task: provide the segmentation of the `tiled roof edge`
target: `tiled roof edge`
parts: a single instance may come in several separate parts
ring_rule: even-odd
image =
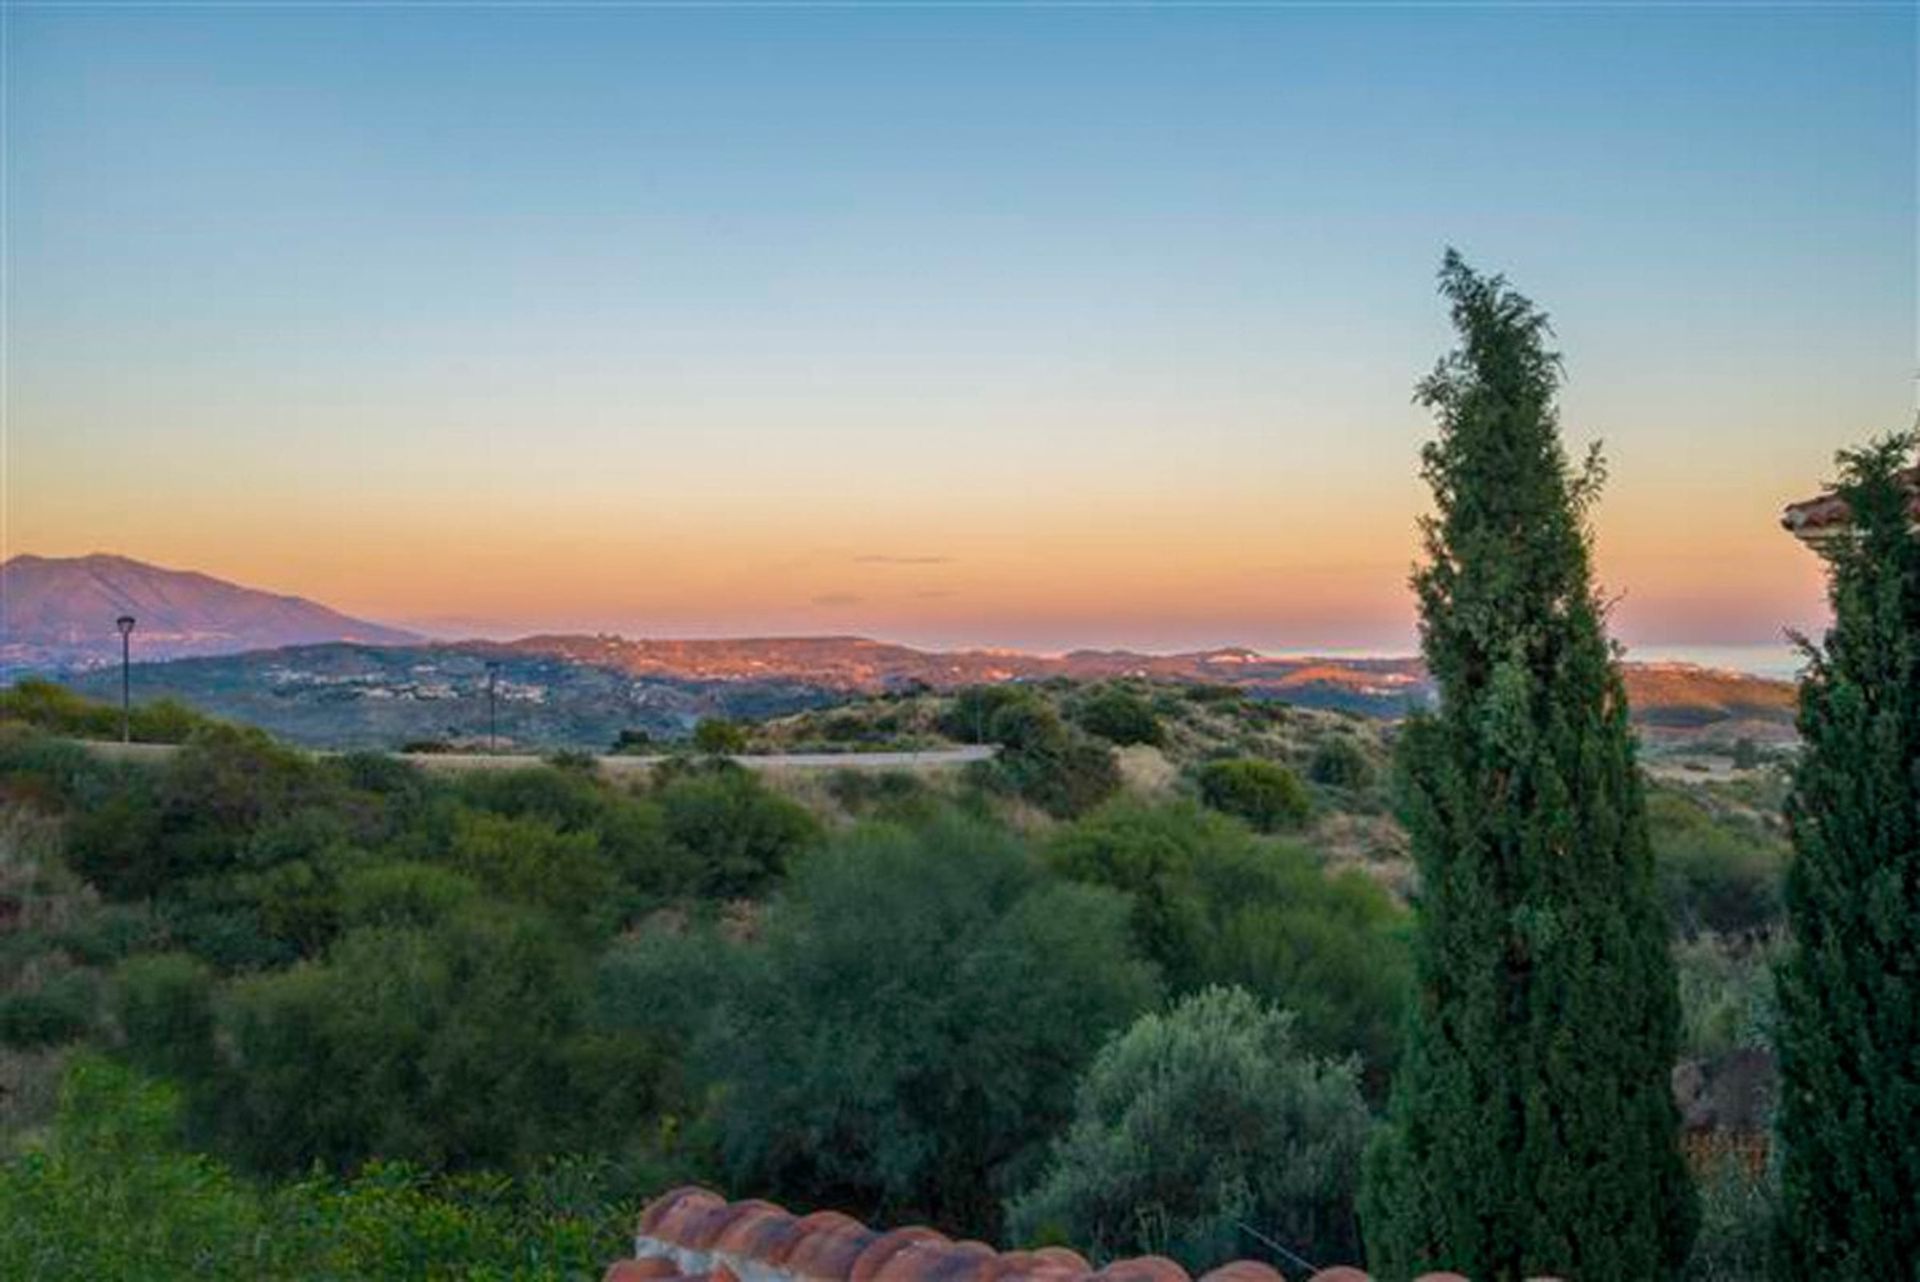
[[[1784,528],[1801,538],[1818,538],[1843,528],[1851,518],[1850,508],[1845,500],[1837,494],[1829,493],[1786,506],[1781,523]],[[1920,522],[1920,465],[1900,473],[1900,481],[1911,493],[1909,510],[1916,522]]]
[[[1001,1252],[980,1241],[954,1241],[928,1227],[913,1226],[881,1232],[834,1211],[797,1216],[774,1204],[756,1200],[730,1202],[709,1189],[685,1185],[659,1196],[643,1210],[635,1233],[634,1258],[611,1265],[602,1282],[1093,1282],[1196,1282],[1179,1264],[1160,1255],[1122,1259],[1097,1270],[1080,1254],[1060,1247]],[[1262,1262],[1241,1259],[1207,1272],[1198,1282],[1288,1282],[1279,1271]],[[1299,1282],[1373,1282],[1368,1274],[1351,1267],[1333,1267],[1299,1277]],[[1423,1274],[1416,1282],[1470,1282],[1459,1274],[1440,1272]]]

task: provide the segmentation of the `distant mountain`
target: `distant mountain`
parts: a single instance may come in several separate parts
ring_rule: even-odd
[[[892,691],[1012,681],[1085,681],[1133,675],[1161,681],[1234,686],[1258,697],[1373,717],[1395,718],[1432,699],[1432,688],[1418,659],[1274,657],[1237,649],[1162,656],[1119,651],[1081,651],[1057,657],[992,650],[936,652],[849,636],[655,642],[606,636],[544,636],[503,643],[476,641],[403,647],[325,644],[152,664],[135,671],[135,698],[171,695],[217,715],[258,724],[295,741],[324,746],[392,746],[413,738],[474,738],[485,733],[487,670],[493,664],[499,730],[504,741],[535,747],[604,746],[625,728],[678,736],[705,715],[760,719]],[[1787,683],[1682,664],[1627,665],[1626,678],[1636,722],[1650,739],[1791,739],[1794,690]],[[76,678],[78,688],[104,698],[117,695],[117,673],[102,672]]]
[[[0,673],[38,670],[70,672],[118,659],[120,643],[114,620],[125,613],[137,618],[133,652],[140,661],[217,654],[329,641],[400,644],[419,640],[413,633],[353,618],[303,598],[254,590],[195,572],[165,569],[117,555],[98,554],[70,559],[20,555],[0,564]]]

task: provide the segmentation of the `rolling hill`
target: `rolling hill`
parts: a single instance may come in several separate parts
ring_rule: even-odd
[[[544,637],[519,641],[392,646],[327,643],[137,665],[132,678],[136,700],[171,696],[216,715],[256,724],[297,742],[332,747],[389,747],[414,739],[476,739],[487,732],[487,669],[493,665],[498,723],[502,740],[529,747],[603,747],[624,729],[674,738],[708,715],[754,720],[883,696],[1008,681],[1081,683],[1127,677],[1185,686],[1231,686],[1254,698],[1381,719],[1396,718],[1431,698],[1431,687],[1417,659],[1271,658],[1234,650],[1159,657],[1106,651],[1049,657],[992,651],[931,652],[850,637],[707,641],[632,641],[611,637]],[[1744,737],[1765,741],[1792,738],[1793,688],[1786,683],[1685,665],[1627,665],[1626,677],[1637,723],[1647,737],[1667,742]],[[118,672],[104,670],[74,675],[70,683],[96,697],[118,697]]]

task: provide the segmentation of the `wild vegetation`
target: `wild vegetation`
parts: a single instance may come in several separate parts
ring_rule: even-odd
[[[684,1177],[999,1238],[1005,1203],[1043,1180],[1095,1056],[1166,1002],[1232,984],[1286,1014],[1286,1044],[1375,1092],[1390,1073],[1401,992],[1403,911],[1377,882],[1180,796],[1128,794],[1059,819],[994,778],[841,773],[794,786],[804,805],[745,769],[691,757],[630,783],[575,765],[446,775],[368,753],[316,758],[234,726],[202,725],[172,757],[123,763],[17,722],[0,733],[0,794],[5,797],[6,998],[5,1193],[51,1260],[182,1259],[138,1232],[113,1249],[97,1237],[127,1219],[49,1220],[58,1188],[113,1199],[111,1165],[92,1165],[76,1111],[130,1111],[128,1179],[181,1180],[247,1223],[279,1225],[281,1215],[358,1214],[356,1198],[397,1198],[381,1212],[459,1219],[476,1242],[509,1223],[537,1237],[553,1219],[545,1191],[563,1166],[600,1200],[561,1226],[576,1237]],[[1040,742],[1061,732],[1048,707],[1019,701],[1005,720]],[[1307,1198],[1351,1209],[1349,1184],[1331,1178]],[[235,1234],[233,1268],[277,1268]]]
[[[1440,707],[1399,727],[1257,699],[1233,688],[1117,678],[914,691],[768,722],[708,719],[687,751],[648,771],[605,773],[579,752],[528,768],[440,772],[375,752],[317,756],[176,706],[140,710],[133,738],[180,744],[176,753],[97,754],[72,740],[118,737],[117,710],[28,682],[0,698],[0,1276],[589,1278],[616,1254],[641,1202],[684,1180],[1019,1246],[1064,1240],[1098,1258],[1161,1251],[1197,1271],[1240,1255],[1293,1267],[1369,1256],[1390,1282],[1437,1263],[1501,1282],[1533,1274],[1755,1282],[1766,1259],[1788,1277],[1812,1259],[1846,1277],[1900,1276],[1915,1243],[1912,932],[1917,547],[1885,485],[1905,442],[1850,458],[1850,493],[1869,525],[1834,579],[1838,623],[1805,680],[1804,759],[1733,745],[1731,773],[1643,772],[1587,567],[1583,481],[1559,454],[1543,319],[1502,284],[1448,263],[1465,350],[1425,387],[1444,429],[1427,462],[1440,504],[1419,586]],[[854,746],[922,741],[993,743],[994,758],[945,775],[858,771],[759,776],[719,754],[824,741]],[[1766,1092],[1729,1100],[1713,1084],[1770,1076],[1774,1045],[1784,1052],[1784,1161],[1766,1162]],[[1700,1085],[1685,1117],[1704,1144],[1682,1165],[1672,1077]]]
[[[15,718],[0,734],[0,897],[11,917],[0,955],[5,1213],[15,1225],[8,1275],[53,1277],[140,1260],[155,1275],[248,1276],[460,1272],[486,1257],[529,1276],[573,1277],[618,1251],[618,1227],[648,1195],[682,1179],[1010,1241],[1068,1239],[1096,1253],[1164,1249],[1198,1268],[1230,1255],[1353,1258],[1353,1146],[1392,1078],[1411,971],[1396,873],[1318,849],[1320,826],[1378,811],[1379,742],[1343,720],[1162,689],[1146,699],[1175,743],[1201,724],[1255,723],[1231,743],[1296,763],[1316,817],[1274,837],[1205,804],[1196,774],[1155,775],[1075,818],[1053,819],[990,778],[845,771],[786,781],[691,757],[632,784],[575,765],[444,775],[370,753],[313,758],[256,733],[203,722],[171,760],[112,763]],[[1690,851],[1772,837],[1738,784],[1660,786],[1655,844],[1690,873],[1663,875],[1670,920],[1692,938],[1704,1054],[1740,1039],[1753,1020],[1735,945],[1697,923],[1770,931],[1778,858],[1698,859]],[[1128,1185],[1126,1147],[1181,1121],[1120,1106],[1149,1048],[1230,1029],[1217,1054],[1255,1054],[1275,1076],[1245,1120],[1300,1154],[1286,1169],[1216,1170],[1171,1204]]]

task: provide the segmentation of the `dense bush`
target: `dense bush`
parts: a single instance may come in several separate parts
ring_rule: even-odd
[[[1785,841],[1763,830],[1757,822],[1737,823],[1713,816],[1699,800],[1671,787],[1652,792],[1647,801],[1656,872],[1669,917],[1676,931],[1686,935],[1706,930],[1721,934],[1770,929],[1782,923],[1784,878],[1789,854]]]
[[[1120,685],[1104,685],[1072,704],[1071,713],[1074,723],[1087,733],[1117,745],[1158,744],[1163,739],[1163,730],[1152,705],[1138,694]]]
[[[1323,1261],[1357,1259],[1358,1239],[1353,1202],[1369,1120],[1353,1063],[1314,1058],[1298,1044],[1291,1015],[1264,1006],[1244,990],[1213,988],[1186,998],[1165,1015],[1148,1014],[1102,1049],[1079,1089],[1072,1127],[1054,1149],[1046,1176],[1008,1209],[1011,1231],[1020,1240],[1065,1239],[1101,1259],[1138,1254],[1167,1254],[1196,1274],[1242,1256],[1275,1259],[1269,1239],[1286,1249],[1274,1262],[1291,1269],[1301,1258]]]
[[[957,692],[936,720],[937,727],[946,737],[962,743],[985,743],[997,741],[992,731],[993,720],[1001,711],[1011,706],[1042,704],[1040,696],[1030,688],[1015,684],[969,686]]]
[[[687,855],[696,883],[688,888],[708,898],[759,894],[781,876],[794,858],[820,839],[820,823],[801,806],[768,790],[747,770],[723,763],[719,768],[693,770],[667,781],[656,793],[666,838]]]
[[[219,875],[233,870],[247,844],[261,828],[307,808],[323,809],[342,805],[346,788],[336,777],[297,751],[280,746],[259,731],[215,727],[198,732],[161,770],[126,771],[123,784],[100,802],[76,814],[68,840],[70,859],[79,871],[107,894],[128,898],[147,898],[165,886],[198,876]]]
[[[1150,971],[1129,952],[1124,902],[1109,892],[1048,881],[1006,833],[948,819],[916,833],[886,826],[856,830],[803,862],[769,911],[762,942],[742,955],[739,993],[710,1043],[707,1062],[722,1084],[720,1121],[724,1160],[733,1183],[780,1197],[846,1206],[883,1222],[919,1219],[978,1232],[995,1223],[1000,1193],[1031,1166],[1068,1114],[1075,1078],[1103,1039],[1149,1003],[1156,994]]]
[[[317,1160],[340,1170],[375,1156],[416,1161],[444,1170],[522,1164],[549,1151],[579,1120],[567,1073],[567,1042],[578,1031],[585,992],[585,960],[544,916],[492,906],[460,911],[428,928],[362,928],[345,934],[323,963],[306,963],[234,985],[222,1004],[219,1035],[225,1048],[219,1071],[200,1087],[220,1093],[221,1129],[227,1146],[256,1169],[295,1171]]]
[[[1736,1049],[1769,1047],[1775,1011],[1773,967],[1782,949],[1780,945],[1753,945],[1708,933],[1677,942],[1673,948],[1681,1010],[1681,1052],[1685,1058],[1710,1059]]]
[[[0,722],[14,722],[59,735],[85,739],[118,740],[123,732],[123,718],[120,706],[89,699],[53,681],[28,677],[0,691]],[[173,699],[143,701],[132,706],[125,727],[135,743],[183,743],[196,731],[217,723]]]
[[[1187,993],[1215,984],[1234,984],[1298,1013],[1300,1034],[1310,1050],[1362,1057],[1371,1086],[1379,1085],[1394,1060],[1410,973],[1403,932],[1406,917],[1380,889],[1356,871],[1327,876],[1309,853],[1297,847],[1256,839],[1239,824],[1186,802],[1158,806],[1119,801],[1061,830],[1044,849],[1048,864],[1070,878],[1121,890],[1129,896],[1131,929],[1141,951],[1160,965],[1173,991]]]
[[[1200,798],[1212,808],[1240,818],[1261,832],[1272,832],[1301,823],[1310,811],[1310,798],[1297,776],[1285,767],[1252,757],[1205,762],[1195,774]]]
[[[621,1250],[635,1199],[618,1204],[590,1179],[463,1182],[431,1179],[407,1167],[372,1163],[350,1181],[317,1175],[264,1192],[215,1161],[180,1148],[176,1092],[97,1059],[84,1057],[70,1071],[62,1091],[59,1118],[47,1143],[0,1165],[0,1275],[9,1278],[148,1278],[251,1282],[263,1278],[505,1278],[550,1282],[593,1275]],[[548,1190],[585,1184],[590,1195],[557,1198]]]
[[[1778,1192],[1774,1172],[1752,1170],[1736,1154],[1716,1156],[1694,1174],[1700,1209],[1700,1226],[1684,1275],[1688,1282],[1760,1282],[1769,1276]]]
[[[1312,782],[1325,786],[1353,790],[1364,788],[1373,784],[1375,773],[1373,764],[1359,744],[1346,734],[1330,734],[1322,737],[1315,746],[1307,768],[1308,777]]]
[[[1069,817],[1086,812],[1117,792],[1123,782],[1111,747],[1067,725],[1052,706],[1033,696],[1008,702],[996,712],[988,728],[989,738],[1000,746],[1000,752],[987,769],[988,781],[1057,817]]]
[[[692,744],[696,751],[707,754],[722,755],[732,755],[744,752],[749,744],[745,729],[735,722],[722,718],[708,717],[698,722],[692,734]]]

